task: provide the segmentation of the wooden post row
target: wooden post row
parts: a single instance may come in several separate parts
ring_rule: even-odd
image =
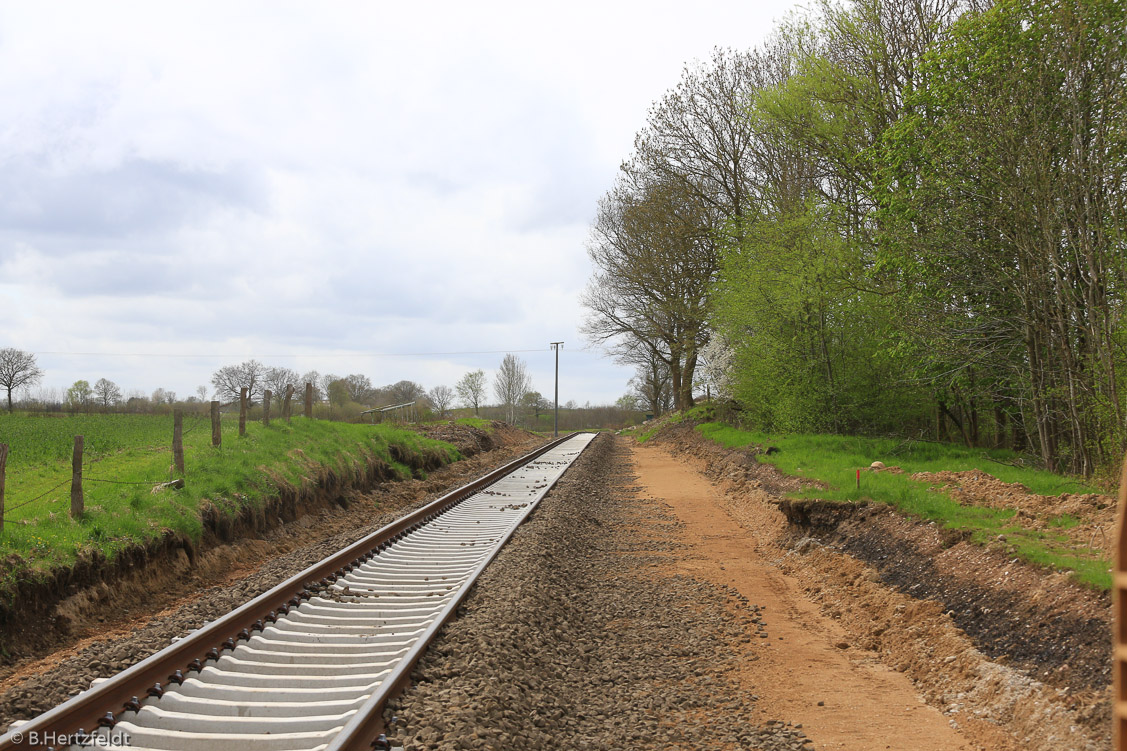
[[[294,387],[292,384],[288,384],[286,388],[283,404],[283,417],[287,422],[291,422],[291,402],[294,391]]]
[[[4,527],[4,510],[5,488],[5,471],[9,448],[8,444],[0,443],[0,532],[2,532]]]
[[[240,389],[240,405],[239,428],[239,437],[245,436],[246,430],[247,408],[247,396],[248,392],[247,388],[244,387]]]
[[[221,446],[222,437],[221,432],[220,413],[219,408],[221,404],[217,401],[211,401],[210,405],[211,409],[212,442],[213,446],[217,447]]]
[[[182,438],[183,432],[183,411],[180,409],[174,409],[174,416],[173,445],[172,447],[175,469],[181,473],[185,472]]]
[[[272,390],[265,390],[263,404],[263,422],[264,426],[269,426],[270,422],[270,411],[272,396]]]
[[[82,468],[84,436],[78,434],[74,439],[74,444],[72,458],[72,470],[71,501],[70,516],[76,520],[84,514],[84,499],[82,485]]]
[[[305,386],[305,390],[304,413],[306,418],[312,418],[313,387],[311,382],[307,382]]]

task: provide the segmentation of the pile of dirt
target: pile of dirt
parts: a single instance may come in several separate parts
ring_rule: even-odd
[[[654,440],[691,461],[725,491],[728,512],[759,537],[760,553],[774,549],[780,569],[804,582],[808,596],[852,634],[854,640],[887,664],[911,677],[927,700],[960,723],[984,721],[1004,729],[1018,749],[1106,748],[1110,738],[1110,601],[1106,593],[1093,592],[1062,574],[1019,561],[1000,548],[983,548],[956,534],[875,504],[856,506],[818,501],[786,501],[784,496],[807,482],[781,475],[772,465],[755,463],[756,449],[731,451],[714,443],[683,423],[664,429]],[[1001,488],[979,476],[980,487]],[[1061,497],[1054,509],[1077,499]],[[1087,499],[1092,508],[1105,501]]]
[[[1113,532],[1116,515],[1116,501],[1104,494],[1077,494],[1067,493],[1057,496],[1034,495],[1022,484],[1004,482],[981,470],[911,474],[912,479],[930,483],[964,505],[1014,509],[1017,513],[1014,522],[1026,528],[1036,530],[1052,529],[1056,532],[1067,536],[1070,544],[1074,549],[1107,559],[1111,559]],[[1065,515],[1072,517],[1080,523],[1071,526],[1059,524],[1059,518]]]
[[[419,425],[415,429],[420,433],[431,439],[444,441],[453,445],[466,457],[500,448],[526,444],[531,440],[544,440],[529,432],[500,421],[491,421],[487,429],[475,427],[451,421],[447,423],[431,423]]]

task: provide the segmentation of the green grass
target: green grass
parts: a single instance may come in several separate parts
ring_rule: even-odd
[[[379,458],[404,477],[412,470],[393,457],[436,450],[449,462],[460,458],[454,447],[390,425],[361,425],[295,418],[291,424],[276,420],[268,427],[248,421],[246,436],[239,438],[235,416],[224,418],[222,447],[212,448],[210,422],[206,417],[184,417],[185,489],[151,492],[154,484],[174,479],[171,455],[172,416],[139,415],[84,415],[44,417],[0,414],[0,441],[11,445],[7,469],[5,528],[0,537],[0,555],[6,558],[0,577],[4,581],[24,571],[44,571],[73,562],[78,555],[96,548],[109,558],[125,547],[156,538],[166,529],[198,540],[203,531],[199,508],[206,503],[229,515],[260,504],[284,487],[307,487],[328,470],[343,480],[358,479],[367,461]],[[85,513],[79,520],[70,519],[70,458],[75,434],[85,435],[84,476]]]
[[[455,424],[467,426],[480,429],[492,433],[493,429],[490,421],[485,419],[472,417],[464,417],[455,420]]]
[[[1051,520],[1051,529],[1043,532],[1026,529],[1013,522],[1014,510],[961,505],[947,494],[928,489],[930,484],[910,479],[909,474],[925,472],[981,470],[1005,482],[1020,483],[1034,493],[1051,496],[1067,493],[1095,493],[1101,491],[1080,481],[1036,469],[1008,465],[1017,458],[1012,452],[966,448],[958,445],[830,435],[775,435],[741,430],[721,423],[701,423],[695,428],[711,440],[732,449],[752,445],[779,447],[780,451],[769,456],[761,453],[758,460],[776,465],[783,473],[826,483],[828,489],[809,487],[791,497],[814,498],[849,503],[872,501],[889,504],[910,515],[942,524],[948,528],[969,531],[973,541],[987,545],[1002,535],[1014,554],[1032,563],[1071,572],[1078,581],[1098,589],[1111,588],[1108,560],[1081,555],[1069,547],[1067,536],[1056,532],[1076,525],[1078,520],[1064,515]],[[900,466],[905,474],[862,472],[859,488],[855,473],[878,460],[889,466]]]

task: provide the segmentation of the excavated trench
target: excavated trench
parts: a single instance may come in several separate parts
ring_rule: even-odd
[[[1053,686],[1078,691],[1105,689],[1111,683],[1109,601],[1106,593],[1098,593],[1020,561],[973,544],[962,534],[905,519],[886,507],[875,505],[852,505],[813,500],[785,500],[779,504],[793,530],[795,542],[807,537],[853,556],[877,570],[882,583],[916,599],[935,601],[990,659],[1001,660]],[[1030,585],[1029,579],[1048,577],[1052,587]],[[968,558],[985,565],[956,565]]]

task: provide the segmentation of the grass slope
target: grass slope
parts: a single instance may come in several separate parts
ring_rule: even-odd
[[[239,438],[236,419],[224,419],[222,446],[211,447],[210,419],[203,416],[184,417],[185,489],[152,492],[154,484],[175,478],[171,456],[172,416],[143,415],[76,415],[44,417],[0,414],[0,442],[10,444],[4,532],[0,536],[0,554],[5,560],[0,576],[5,582],[20,573],[46,570],[71,563],[84,552],[96,548],[109,558],[120,549],[158,537],[165,529],[197,539],[202,535],[201,505],[209,505],[223,514],[237,515],[243,508],[259,506],[283,487],[305,488],[327,474],[346,480],[358,479],[369,461],[380,460],[401,476],[410,476],[411,470],[395,458],[434,452],[447,462],[460,458],[455,447],[392,426],[350,424],[295,418],[291,424],[276,420],[268,427],[249,421],[246,436]],[[84,476],[85,514],[79,520],[70,519],[70,458],[75,434],[85,435]]]
[[[945,493],[929,490],[929,483],[912,480],[908,475],[923,472],[982,470],[1005,482],[1020,483],[1034,493],[1051,496],[1066,493],[1095,493],[1101,490],[1046,471],[1001,464],[1016,458],[1012,452],[964,448],[959,445],[831,435],[775,435],[741,430],[722,423],[703,422],[695,428],[709,439],[733,449],[750,445],[777,446],[780,452],[757,457],[760,461],[773,464],[786,474],[818,480],[828,485],[828,489],[809,488],[792,496],[850,503],[872,501],[888,504],[910,515],[937,522],[951,529],[970,531],[972,541],[985,545],[1003,535],[1016,555],[1038,565],[1069,571],[1080,582],[1098,589],[1110,589],[1109,560],[1080,554],[1069,546],[1067,537],[1052,531],[1031,530],[1014,523],[1014,510],[962,505]],[[862,472],[858,489],[855,472],[877,460],[903,468],[904,474]],[[1077,524],[1074,518],[1063,516],[1050,520],[1051,526],[1063,528]]]

